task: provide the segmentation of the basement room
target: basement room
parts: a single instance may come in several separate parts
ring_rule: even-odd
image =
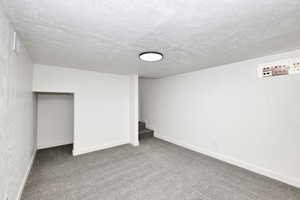
[[[0,0],[0,200],[300,200],[300,0],[239,0],[154,0],[150,1],[110,0]]]

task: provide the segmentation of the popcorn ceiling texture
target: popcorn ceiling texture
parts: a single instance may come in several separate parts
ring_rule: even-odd
[[[204,1],[194,0],[100,0],[74,0],[70,1],[52,0],[2,0],[4,7],[23,39],[33,59],[34,63],[79,68],[87,70],[125,74],[130,73],[137,73],[141,76],[150,77],[161,77],[239,61],[292,50],[300,48],[300,42],[299,38],[300,32],[300,0],[246,0],[242,1],[234,0],[221,1],[217,0]],[[138,58],[138,54],[143,51],[156,51],[164,52],[165,58],[162,62],[150,63],[141,62]]]
[[[35,99],[32,93],[32,85],[33,67],[31,60],[23,46],[20,46],[18,53],[12,51],[12,44],[13,28],[3,12],[0,5],[0,199],[3,200],[7,193],[9,200],[15,200],[21,187],[25,175],[32,156],[35,150],[36,143],[35,132]]]

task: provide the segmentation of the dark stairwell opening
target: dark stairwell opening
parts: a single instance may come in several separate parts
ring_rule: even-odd
[[[146,123],[144,122],[139,121],[139,140],[146,139],[154,137],[154,131],[150,129],[146,128]]]

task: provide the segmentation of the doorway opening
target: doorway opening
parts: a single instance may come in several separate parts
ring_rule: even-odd
[[[58,93],[39,92],[37,95],[37,148],[40,149],[52,148],[57,146],[68,145],[68,146],[73,145],[74,137],[74,95],[71,93]]]

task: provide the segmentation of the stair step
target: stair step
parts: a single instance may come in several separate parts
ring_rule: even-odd
[[[142,130],[146,128],[146,126],[145,122],[143,122],[139,121],[139,130]]]
[[[154,131],[146,128],[139,131],[139,139],[141,139],[152,138],[154,135]]]

